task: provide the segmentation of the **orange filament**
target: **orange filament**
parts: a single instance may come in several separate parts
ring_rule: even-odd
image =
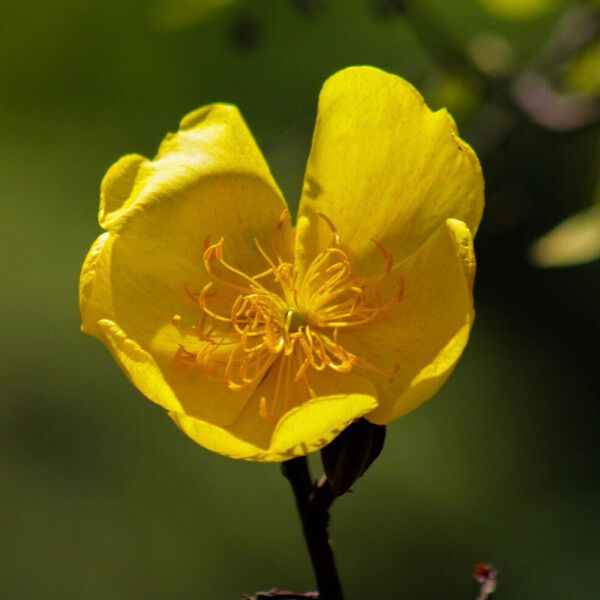
[[[259,413],[265,419],[301,403],[316,395],[311,383],[311,373],[329,370],[344,374],[356,368],[374,372],[390,381],[397,368],[380,369],[345,349],[338,341],[340,331],[362,326],[376,319],[379,314],[399,303],[402,295],[401,279],[394,280],[398,291],[391,300],[384,301],[378,284],[392,272],[393,260],[391,254],[374,240],[385,261],[381,272],[370,279],[354,274],[348,256],[339,245],[339,237],[331,221],[322,215],[332,232],[331,246],[316,256],[302,275],[293,264],[268,255],[256,239],[256,249],[265,261],[265,271],[250,276],[226,261],[223,250],[224,238],[212,244],[208,236],[205,241],[204,264],[212,279],[197,295],[190,294],[202,312],[200,322],[193,327],[201,348],[193,352],[181,346],[177,354],[180,360],[198,365],[211,378],[223,378],[232,391],[255,389],[269,377],[272,387],[259,401]],[[181,316],[175,314],[171,323],[180,326]]]

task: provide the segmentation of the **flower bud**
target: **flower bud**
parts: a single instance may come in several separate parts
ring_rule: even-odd
[[[358,478],[362,476],[379,455],[383,448],[386,429],[384,425],[375,425],[365,419],[361,418],[350,425],[328,445],[321,450],[321,456],[325,473],[336,496],[341,496],[349,490]]]

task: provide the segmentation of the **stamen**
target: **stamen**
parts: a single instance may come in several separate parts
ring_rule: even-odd
[[[264,396],[260,398],[259,403],[259,414],[261,418],[265,420],[268,418],[268,414],[266,404],[266,399]]]
[[[332,233],[331,245],[317,255],[301,276],[292,263],[284,261],[275,251],[270,255],[255,237],[254,245],[265,266],[264,270],[252,276],[233,266],[224,257],[224,238],[213,244],[208,234],[204,240],[203,262],[210,279],[198,293],[186,292],[201,314],[200,319],[192,328],[198,341],[198,348],[193,350],[180,346],[176,354],[177,360],[186,364],[196,364],[209,377],[222,380],[234,392],[262,390],[264,380],[270,377],[269,394],[260,396],[258,411],[262,419],[274,420],[292,407],[305,402],[317,394],[310,381],[315,373],[329,371],[345,375],[356,369],[370,371],[390,382],[399,365],[387,370],[379,367],[345,349],[340,334],[341,330],[361,327],[377,319],[383,312],[396,306],[403,298],[403,281],[401,276],[393,273],[393,256],[379,242],[372,240],[385,259],[381,271],[373,277],[366,278],[353,273],[350,258],[340,245],[339,235],[333,223],[326,215],[319,213]],[[281,228],[290,215],[285,210],[277,221],[277,229]],[[181,327],[182,316],[174,314],[170,322],[176,327]],[[378,285],[389,276],[392,284]],[[390,291],[389,298],[384,298],[383,288]]]
[[[371,240],[380,251],[384,258],[385,263],[383,271],[385,274],[389,273],[392,267],[393,263],[393,257],[391,253],[387,250],[376,240],[373,239]]]
[[[285,208],[280,215],[278,221],[277,225],[277,229],[279,230],[281,229],[283,225],[289,217],[289,211]]]
[[[333,241],[335,246],[339,245],[340,239],[339,235],[333,223],[324,213],[318,212],[317,215],[324,220],[330,229],[332,234]]]

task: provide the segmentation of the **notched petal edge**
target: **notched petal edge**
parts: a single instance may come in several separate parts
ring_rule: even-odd
[[[134,189],[137,181],[140,168],[148,159],[138,154],[130,154],[122,157],[109,168],[101,184],[100,195],[99,223],[102,228],[109,230],[119,214],[134,201]]]
[[[349,394],[343,395],[325,396],[314,398],[287,413],[276,425],[268,448],[260,447],[245,439],[239,438],[233,433],[222,428],[172,410],[169,415],[180,429],[201,446],[230,458],[262,462],[280,462],[317,451],[330,442],[353,421],[365,415],[377,406],[377,401],[374,397],[364,394]]]

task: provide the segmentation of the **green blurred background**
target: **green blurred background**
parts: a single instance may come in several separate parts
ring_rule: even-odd
[[[236,462],[208,453],[181,434],[157,407],[141,398],[98,342],[79,333],[77,286],[80,264],[99,231],[96,221],[99,182],[108,166],[121,155],[133,151],[152,155],[161,139],[187,111],[206,103],[225,100],[240,106],[292,208],[296,209],[320,85],[335,70],[353,64],[373,64],[411,80],[436,108],[446,104],[482,157],[487,184],[487,210],[478,239],[477,320],[469,347],[450,382],[434,400],[390,427],[383,455],[350,494],[334,505],[332,532],[348,599],[475,598],[477,588],[470,576],[472,563],[491,560],[503,571],[499,599],[597,598],[600,588],[600,491],[599,452],[600,262],[544,270],[530,261],[530,244],[562,220],[593,205],[599,163],[598,120],[571,128],[543,127],[507,99],[510,82],[527,66],[540,67],[558,94],[597,93],[600,53],[590,44],[558,60],[540,58],[540,48],[575,2],[511,2],[507,0],[336,1],[68,0],[0,1],[0,201],[2,208],[2,340],[0,424],[0,597],[10,599],[232,599],[273,586],[310,590],[313,581],[290,491],[276,466]]]

